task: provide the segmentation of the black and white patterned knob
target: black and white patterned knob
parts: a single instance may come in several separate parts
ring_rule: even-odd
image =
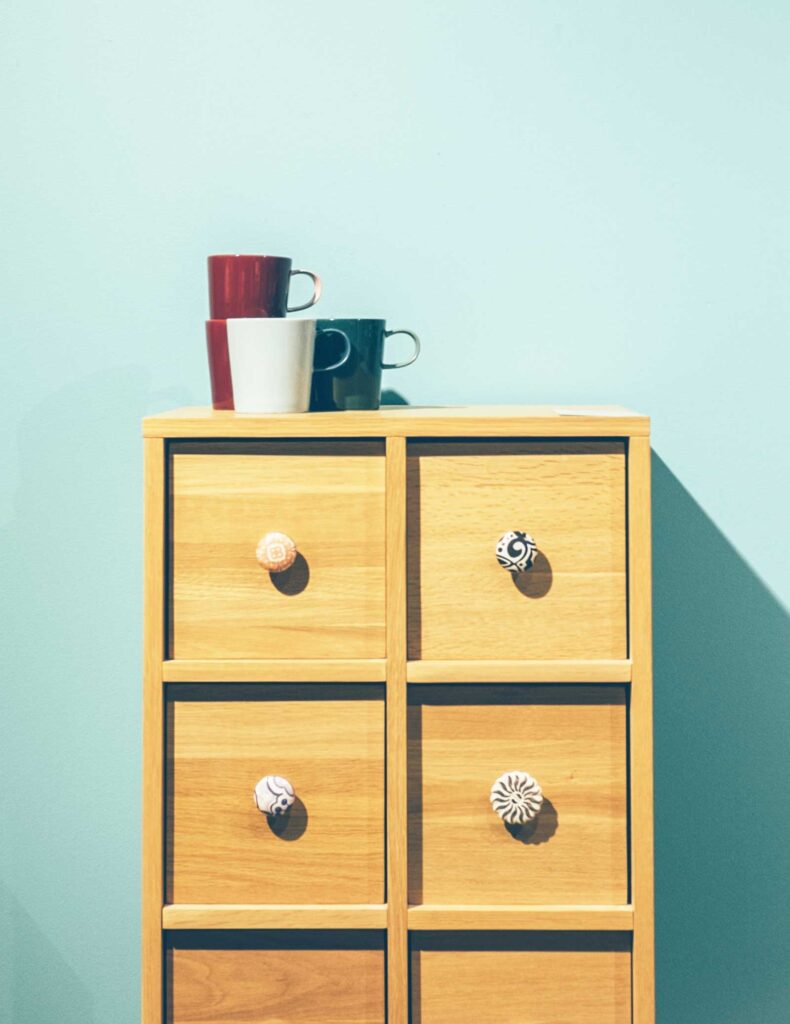
[[[259,780],[254,789],[254,800],[257,807],[262,813],[273,816],[280,816],[286,813],[292,806],[296,798],[294,789],[286,778],[276,775],[267,775]]]
[[[537,548],[534,540],[531,535],[523,531],[515,530],[503,534],[496,546],[496,556],[500,566],[513,573],[525,572],[532,567],[537,553]]]
[[[505,823],[511,825],[524,825],[538,816],[543,803],[543,794],[540,786],[534,778],[526,772],[518,770],[503,773],[493,784],[490,794],[490,801],[494,810]]]

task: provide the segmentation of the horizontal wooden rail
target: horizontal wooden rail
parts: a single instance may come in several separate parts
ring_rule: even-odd
[[[210,682],[215,683],[290,682],[383,682],[386,678],[386,661],[382,659],[312,659],[296,660],[273,659],[269,660],[168,660],[163,663],[163,681],[168,682]]]
[[[629,905],[602,906],[486,905],[417,905],[408,909],[408,922],[410,930],[581,930],[630,931],[633,925],[633,908]]]
[[[631,679],[631,661],[627,659],[617,660],[499,661],[458,660],[430,661],[410,661],[407,666],[407,681],[414,684],[453,683],[532,683],[628,683]]]
[[[166,929],[385,929],[387,922],[387,906],[382,904],[282,905],[171,904],[164,907],[162,914],[162,925]]]
[[[230,411],[214,411],[209,408],[184,408],[143,420],[143,436],[174,438],[242,439],[319,437],[323,438],[406,437],[496,437],[613,437],[648,436],[650,418],[620,407],[576,407],[570,415],[568,407],[544,406],[476,406],[440,407],[392,406],[373,411],[361,410],[299,414],[240,414]]]

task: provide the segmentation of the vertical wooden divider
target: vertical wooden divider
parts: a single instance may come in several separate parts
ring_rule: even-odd
[[[164,648],[165,480],[165,441],[160,438],[144,438],[144,564],[143,695],[143,788],[142,797],[143,819],[142,860],[142,966],[141,1017],[143,1024],[161,1024],[163,1012],[162,910],[163,900],[163,770],[164,752],[163,721],[164,701],[162,671]]]
[[[406,443],[405,437],[387,437],[386,444],[386,641],[387,667],[386,692],[387,798],[386,802],[387,824],[387,1008],[388,1024],[407,1024],[409,1016],[407,893],[407,708],[406,653]]]
[[[630,437],[628,445],[628,534],[630,655],[632,660],[632,678],[630,704],[631,881],[634,916],[633,947],[633,1024],[655,1024],[654,992],[653,753],[652,724],[652,638],[650,444],[649,437]]]

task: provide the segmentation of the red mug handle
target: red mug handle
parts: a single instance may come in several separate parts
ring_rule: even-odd
[[[381,369],[395,369],[407,367],[413,363],[418,357],[420,353],[420,342],[418,336],[412,331],[400,329],[402,330],[393,330],[384,332],[385,339],[397,334],[405,334],[412,338],[414,345],[414,351],[412,355],[408,360],[398,363],[388,363],[382,362]]]
[[[322,285],[320,277],[316,274],[308,270],[294,269],[290,271],[290,276],[303,275],[310,277],[314,286],[313,294],[311,298],[307,303],[293,307],[287,307],[287,312],[294,312],[304,310],[313,306],[320,299],[322,290]]]

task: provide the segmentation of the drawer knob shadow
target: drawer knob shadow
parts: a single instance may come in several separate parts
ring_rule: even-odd
[[[299,839],[306,831],[308,824],[308,814],[305,806],[297,795],[293,805],[286,814],[279,816],[267,816],[267,823],[270,830],[276,837],[286,842],[293,842]]]
[[[533,819],[525,824],[512,824],[504,823],[504,827],[513,839],[525,845],[540,845],[549,841],[554,835],[558,828],[558,814],[552,802],[544,797],[543,803],[539,814]]]
[[[277,591],[286,596],[295,596],[302,593],[307,587],[310,579],[310,571],[309,564],[301,553],[297,552],[293,564],[288,568],[284,570],[270,573],[271,582]]]

